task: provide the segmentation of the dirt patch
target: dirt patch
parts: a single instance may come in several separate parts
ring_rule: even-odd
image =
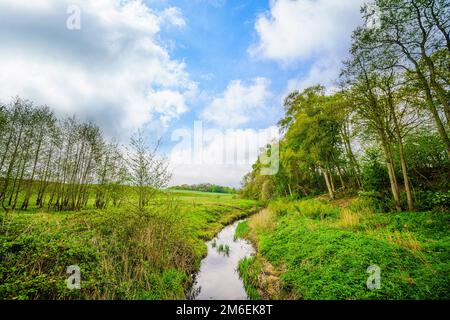
[[[354,200],[355,202],[356,197],[344,197],[346,198],[341,198],[333,200],[330,202],[333,204],[340,207],[341,208],[346,209]]]

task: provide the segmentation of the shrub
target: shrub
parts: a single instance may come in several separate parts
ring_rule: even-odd
[[[340,209],[337,207],[323,201],[313,199],[311,200],[307,200],[301,201],[294,205],[294,206],[299,213],[309,218],[313,219],[322,220],[332,218],[337,219],[340,215]]]
[[[272,181],[268,179],[269,180],[265,180],[262,186],[261,193],[261,200],[263,201],[267,201],[271,199],[273,195],[274,189],[274,187]]]
[[[393,202],[392,198],[389,194],[385,192],[373,191],[359,191],[358,194],[360,200],[365,206],[370,208],[374,211],[383,212],[388,212],[392,210],[393,206]]]
[[[383,163],[382,158],[383,158],[381,150],[374,148],[372,149],[368,149],[363,159],[362,164],[362,181],[363,189],[366,191],[389,190],[390,184],[388,174],[385,166]]]
[[[285,215],[291,210],[292,210],[293,206],[291,202],[285,202],[281,200],[279,201],[270,202],[268,208],[270,211],[274,212],[276,216],[281,217]]]
[[[414,193],[415,199],[415,203],[416,209],[425,211],[426,210],[436,210],[445,211],[450,209],[450,191],[444,192],[420,191]]]

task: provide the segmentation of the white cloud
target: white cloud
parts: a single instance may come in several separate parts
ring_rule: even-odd
[[[270,11],[259,16],[255,24],[255,29],[258,35],[258,42],[249,47],[249,53],[254,57],[275,60],[284,65],[289,65],[300,62],[306,63],[307,69],[305,73],[289,82],[287,90],[303,89],[311,85],[321,84],[334,87],[334,81],[338,76],[342,60],[346,57],[351,41],[351,33],[362,21],[360,14],[360,6],[368,0],[271,0]]]
[[[173,7],[160,12],[153,11],[140,0],[132,1],[98,0],[94,1],[76,0],[40,0],[36,1],[16,0],[0,2],[0,20],[2,24],[0,31],[0,42],[2,46],[0,53],[0,100],[6,102],[12,96],[19,95],[40,104],[47,104],[59,113],[77,113],[80,117],[96,120],[107,134],[124,137],[124,133],[150,122],[167,123],[187,110],[186,101],[193,97],[197,85],[191,81],[183,63],[172,59],[159,38],[159,30],[164,24],[182,28],[185,24],[181,11]],[[77,5],[81,10],[81,30],[71,30],[66,28],[68,5]]]
[[[335,90],[337,85],[336,81],[339,77],[341,61],[340,57],[322,57],[313,63],[310,67],[306,75],[296,78],[292,79],[288,81],[287,90],[284,96],[291,92],[295,90],[299,90],[300,91],[312,86],[320,84],[326,87],[327,91],[331,92]]]
[[[186,23],[182,13],[180,9],[175,7],[171,7],[164,10],[161,15],[160,19],[162,22],[166,22],[166,21],[171,24],[178,27],[182,27],[186,26]]]
[[[266,58],[287,61],[306,59],[318,54],[340,52],[347,47],[350,40],[350,35],[355,26],[361,22],[359,10],[365,0],[314,0],[271,0],[271,11],[262,15],[256,20],[255,28],[259,36],[259,43],[251,48],[250,53],[259,54]]]
[[[211,103],[202,111],[202,119],[209,121],[223,128],[236,128],[255,120],[264,115],[267,110],[268,101],[271,95],[268,89],[270,81],[264,78],[254,78],[249,85],[239,80],[235,80],[230,82],[224,92],[212,99]]]
[[[162,90],[154,92],[153,91],[149,92],[149,102],[153,107],[155,111],[163,115],[161,119],[163,121],[163,125],[168,125],[168,123],[172,118],[176,118],[180,114],[184,113],[187,109],[185,102],[185,98],[182,94],[177,91],[169,90]]]
[[[169,158],[171,165],[171,169],[174,175],[171,185],[200,183],[207,182],[237,187],[245,174],[251,171],[252,167],[260,153],[262,148],[268,144],[279,138],[278,129],[274,126],[259,130],[253,129],[229,129],[225,130],[211,129],[203,129],[202,123],[198,122],[193,131],[186,128],[174,133],[172,139],[178,141],[169,154]]]

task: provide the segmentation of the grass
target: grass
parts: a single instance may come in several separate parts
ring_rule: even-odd
[[[251,217],[248,224],[251,230],[245,232],[246,236],[257,244],[258,252],[255,258],[241,262],[240,270],[246,286],[257,290],[260,297],[273,299],[287,298],[296,299],[450,299],[450,213],[427,212],[375,213],[357,201],[342,209],[333,203],[313,199],[302,201],[277,201],[270,203],[268,211]],[[366,285],[369,274],[365,272],[370,265],[378,265],[381,270],[381,290],[369,290]],[[282,290],[274,290],[277,284],[268,285],[266,280],[268,272],[264,270],[271,267],[276,270],[271,273],[278,278],[278,285]]]
[[[0,225],[5,224],[0,233],[0,299],[185,299],[192,283],[193,275],[199,268],[201,259],[206,253],[207,249],[204,241],[209,240],[226,225],[258,210],[258,203],[249,200],[237,199],[230,195],[184,192],[172,192],[163,195],[144,211],[140,211],[130,204],[125,204],[119,208],[110,208],[106,210],[96,210],[91,207],[79,212],[52,212],[40,211],[34,208],[26,212],[12,212],[0,215]],[[68,290],[65,283],[66,269],[70,265],[78,265],[81,270],[81,290]]]
[[[230,249],[229,245],[225,245],[221,244],[217,246],[217,249],[218,253],[222,253],[227,256],[229,256],[230,250]]]
[[[238,271],[240,274],[244,284],[245,290],[249,298],[253,300],[260,300],[261,296],[257,289],[254,285],[254,283],[258,283],[258,277],[262,270],[260,265],[257,260],[255,256],[250,256],[252,257],[247,257],[240,261],[238,267]]]
[[[341,212],[339,219],[337,223],[341,228],[346,229],[351,229],[359,225],[360,221],[360,216],[359,214],[347,209],[342,209]]]
[[[246,220],[239,223],[236,228],[234,236],[234,240],[236,240],[238,238],[244,238],[249,235],[250,229],[250,228],[247,220]]]

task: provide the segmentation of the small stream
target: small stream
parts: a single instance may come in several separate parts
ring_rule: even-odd
[[[193,287],[191,299],[202,300],[247,300],[248,297],[245,291],[243,283],[239,276],[237,269],[239,261],[246,257],[251,256],[254,252],[253,246],[247,241],[239,238],[234,240],[235,231],[237,226],[242,220],[227,226],[219,232],[215,238],[207,242],[208,252],[207,256],[202,260],[200,270],[196,276],[196,280]],[[223,250],[219,251],[221,244]],[[229,250],[224,247],[228,246]]]

